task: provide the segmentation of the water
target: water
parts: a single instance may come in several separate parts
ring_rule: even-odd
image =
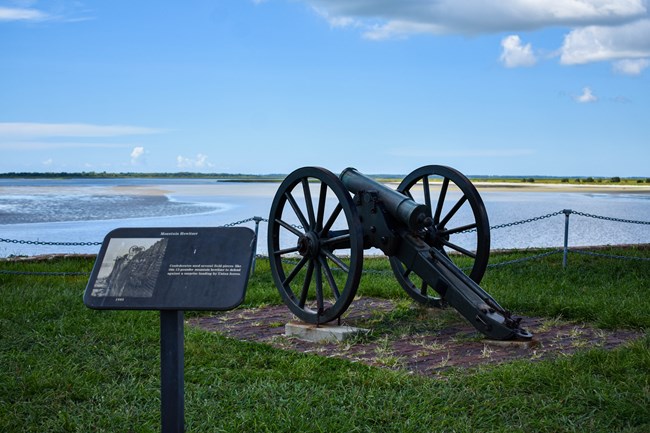
[[[267,219],[278,183],[239,183],[200,179],[98,179],[40,180],[0,179],[0,238],[33,241],[58,242],[101,242],[108,232],[119,227],[188,227],[219,226],[259,216]],[[532,218],[566,209],[613,218],[646,221],[650,220],[650,193],[531,192],[515,190],[480,191],[492,226]],[[570,246],[579,246],[638,243],[650,243],[650,226],[606,221],[575,215],[570,216]],[[527,224],[492,231],[492,248],[560,247],[563,243],[565,218],[563,214]],[[55,246],[19,244],[0,241],[0,256],[60,253],[97,253],[100,246]],[[258,254],[266,254],[266,222],[259,225]],[[247,222],[244,226],[255,228],[254,222]]]

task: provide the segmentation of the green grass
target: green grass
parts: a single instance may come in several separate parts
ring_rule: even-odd
[[[650,432],[650,335],[614,351],[595,349],[549,361],[522,361],[470,370],[453,370],[440,379],[372,367],[343,360],[282,351],[263,344],[240,342],[194,328],[185,328],[185,387],[187,432],[333,432],[523,431],[528,432]],[[0,432],[159,432],[159,318],[157,312],[89,310],[81,303],[87,277],[0,275]],[[648,262],[636,262],[571,255],[568,270],[561,269],[561,255],[489,270],[483,285],[501,304],[517,313],[588,322],[607,328],[649,329]],[[378,272],[364,274],[359,295],[408,299],[389,273],[384,259],[366,260],[366,267]],[[256,306],[281,302],[270,279],[267,260],[258,260],[256,272],[249,284],[246,306]],[[3,270],[90,272],[91,260],[68,259],[42,263],[0,263]],[[407,319],[407,308],[398,308],[381,326]],[[645,255],[648,251],[613,249],[614,254]],[[523,252],[496,256],[494,262],[522,256]]]
[[[594,323],[598,327],[613,329],[617,328],[650,329],[650,298],[647,293],[650,286],[650,261],[624,260],[569,253],[567,269],[562,269],[562,253],[519,264],[489,269],[481,284],[502,305],[521,314],[555,317]],[[650,249],[632,247],[623,249],[614,247],[597,252],[603,254],[650,258]],[[490,261],[496,263],[520,257],[522,253],[498,254]]]

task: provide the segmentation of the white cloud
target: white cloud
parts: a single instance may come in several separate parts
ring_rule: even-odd
[[[204,154],[198,153],[195,158],[190,158],[179,155],[177,157],[177,167],[183,169],[198,168],[196,169],[209,168],[215,166],[208,161],[208,156]]]
[[[445,33],[445,29],[437,24],[411,22],[402,20],[395,20],[381,25],[376,24],[368,28],[363,34],[364,38],[372,40],[379,40],[402,37],[406,37],[412,34],[424,33],[437,34]]]
[[[35,9],[27,8],[18,8],[0,7],[0,22],[5,21],[43,21],[48,19],[49,15],[41,11]]]
[[[344,19],[349,23],[363,23],[367,28],[367,36],[378,37],[403,36],[408,33],[435,33],[472,34],[532,30],[553,26],[613,25],[631,21],[643,17],[647,12],[644,0],[547,0],[543,1],[521,0],[499,1],[473,0],[388,0],[381,1],[369,0],[304,0],[330,21],[336,19]]]
[[[522,45],[521,38],[517,35],[511,35],[506,37],[501,41],[502,51],[500,59],[505,66],[511,68],[525,66],[533,66],[537,60],[532,50],[531,44]]]
[[[30,123],[24,122],[6,123],[0,123],[0,139],[10,137],[19,138],[54,137],[108,137],[151,134],[155,134],[165,132],[165,130],[152,128],[122,125],[101,125],[74,123]]]
[[[41,2],[46,4],[46,8],[36,8],[31,6],[39,2],[35,0],[14,0],[10,2],[16,6],[0,6],[0,23],[5,22],[14,22],[19,21],[32,23],[45,22],[59,22],[68,23],[84,21],[93,19],[93,12],[87,8],[83,2],[73,1]]]
[[[580,103],[590,103],[595,102],[599,99],[593,94],[592,90],[588,87],[584,87],[586,88],[583,88],[583,93],[575,98],[576,101]]]
[[[646,58],[641,59],[626,59],[614,62],[613,66],[615,72],[626,75],[639,75],[645,69],[650,65],[650,60]]]
[[[45,166],[51,166],[53,164],[53,160],[54,159],[50,158],[41,162]]]
[[[566,35],[561,50],[561,64],[582,64],[590,62],[623,59],[645,58],[650,57],[650,19],[645,19],[628,24],[614,27],[590,26],[574,30]]]
[[[123,137],[162,133],[166,131],[161,129],[124,125],[101,125],[74,123],[59,124],[55,123],[19,123],[0,122],[0,150],[25,151],[33,151],[63,149],[132,148],[131,159],[132,163],[142,162],[144,149],[129,142]]]
[[[570,28],[559,51],[561,64],[570,65],[591,62],[646,58],[650,57],[650,19],[648,9],[648,0],[511,0],[507,1],[471,0],[303,0],[334,27],[359,28],[364,38],[374,40],[403,38],[416,34],[459,34],[470,35],[532,31],[548,28]],[[502,41],[503,51],[501,59],[505,66],[530,66],[537,60],[528,44],[505,48]]]
[[[145,155],[145,151],[144,147],[140,146],[135,146],[137,147],[134,147],[130,155],[131,159],[131,164],[133,165],[137,165],[140,161],[141,163],[144,153]]]

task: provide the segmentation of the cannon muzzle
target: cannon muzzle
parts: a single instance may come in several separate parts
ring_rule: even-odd
[[[385,207],[390,214],[404,224],[411,230],[418,230],[426,227],[432,225],[432,220],[429,209],[426,205],[419,204],[409,197],[382,184],[362,174],[352,167],[348,167],[338,176],[346,188],[353,194],[357,194],[363,191],[368,192],[374,191]]]

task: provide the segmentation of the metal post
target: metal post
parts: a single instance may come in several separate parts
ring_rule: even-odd
[[[160,310],[160,338],[161,360],[161,433],[184,433],[184,334],[183,311],[177,310]]]
[[[252,218],[255,222],[255,238],[254,242],[255,244],[253,248],[253,256],[252,260],[251,273],[254,273],[255,269],[257,245],[259,228],[259,223],[264,220],[262,219],[264,218],[256,216]]]
[[[565,209],[562,211],[565,215],[565,222],[564,241],[563,264],[563,268],[567,268],[568,254],[568,245],[569,223],[569,217],[572,212],[573,211],[569,209]]]

